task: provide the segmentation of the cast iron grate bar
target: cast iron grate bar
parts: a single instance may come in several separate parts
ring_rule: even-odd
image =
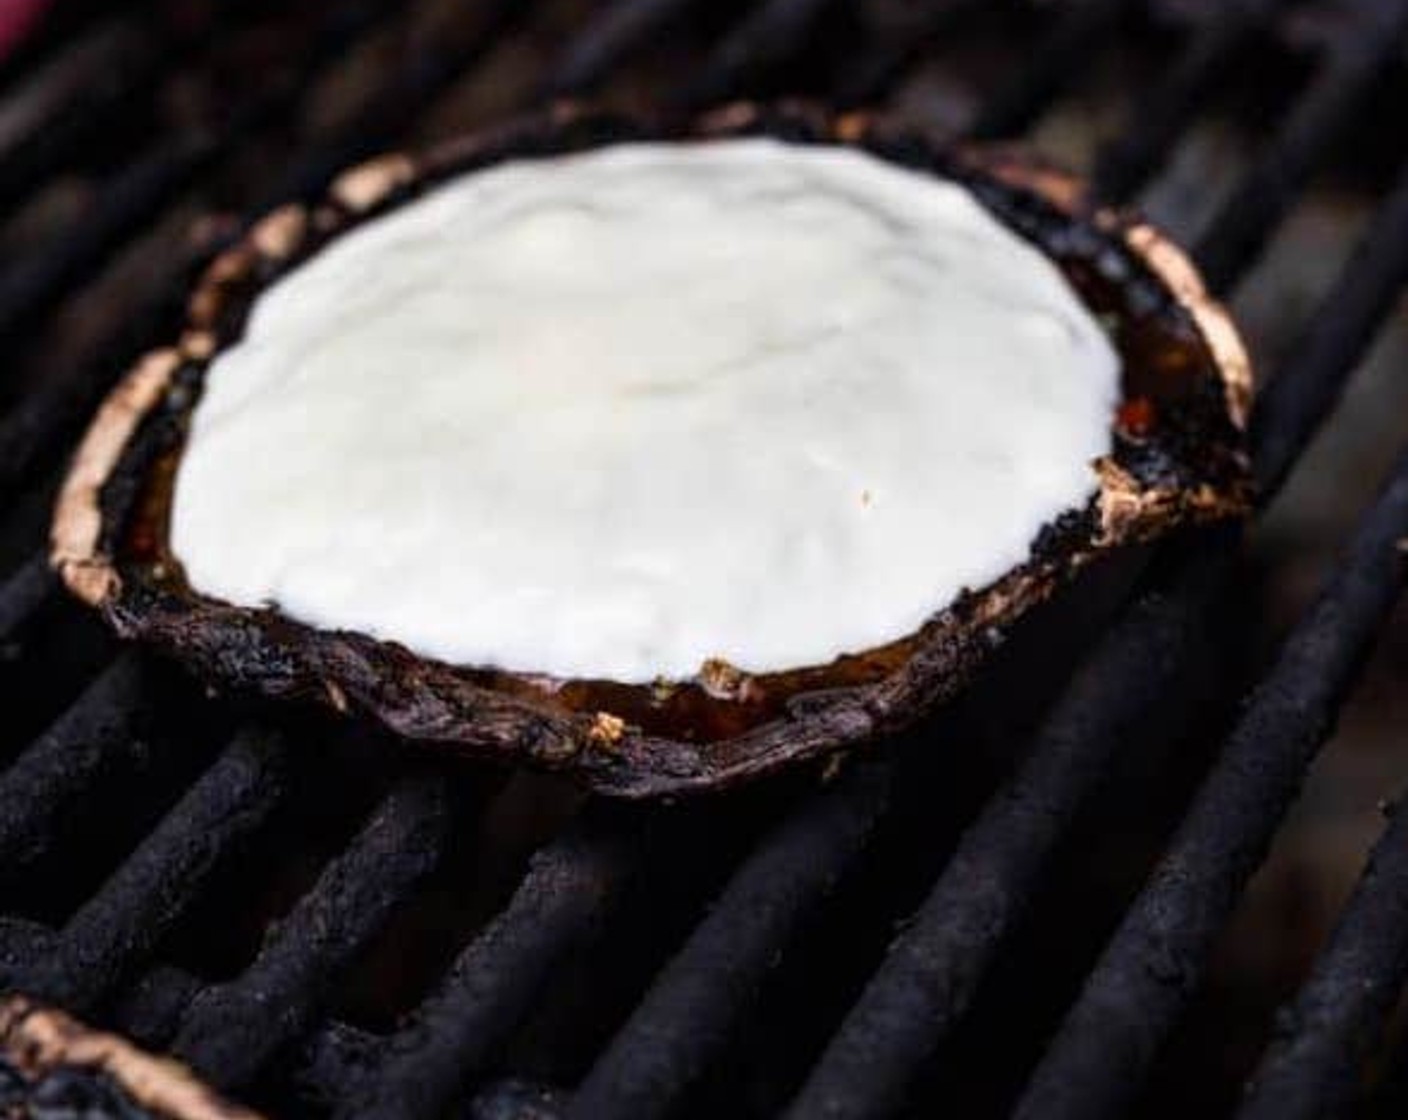
[[[527,1011],[553,966],[584,941],[638,870],[646,838],[635,817],[625,818],[590,809],[585,820],[537,853],[507,907],[461,953],[434,994],[423,1003],[406,1026],[387,1042],[375,1078],[362,1093],[340,1096],[342,1115],[388,1120],[436,1115],[480,1073],[493,1050]]]
[[[1192,554],[1169,555],[1151,575],[1151,585],[1105,635],[1071,680],[1016,773],[990,801],[964,835],[923,903],[902,931],[833,1036],[787,1111],[788,1117],[873,1117],[889,1115],[902,1103],[907,1088],[939,1046],[958,1028],[981,980],[1024,913],[1052,854],[1089,796],[1108,775],[1110,763],[1145,716],[1176,682],[1181,656],[1206,628],[1207,611],[1229,568],[1228,551],[1214,546]]]
[[[1284,369],[1259,396],[1252,418],[1251,438],[1256,449],[1254,464],[1259,490],[1267,495],[1279,489],[1311,434],[1335,405],[1345,380],[1316,374],[1319,370],[1341,368],[1359,360],[1378,325],[1388,317],[1404,284],[1408,283],[1408,165],[1406,161],[1396,182],[1340,273],[1333,299],[1315,312],[1311,326],[1292,346]]]
[[[56,823],[75,798],[118,769],[142,760],[148,749],[141,729],[150,699],[148,673],[139,654],[129,649],[114,660],[40,738],[0,775],[0,865],[8,875],[28,865],[45,852]]]
[[[98,201],[61,242],[51,244],[11,266],[0,279],[0,339],[13,339],[28,327],[33,317],[46,311],[108,258],[114,249],[141,229],[239,138],[274,121],[300,98],[304,90],[322,68],[340,59],[343,50],[392,7],[385,5],[358,9],[354,20],[336,6],[319,24],[299,63],[264,79],[219,122],[211,122],[159,142],[98,189]]]
[[[1018,771],[967,832],[912,923],[897,941],[828,1047],[798,1098],[793,1115],[874,1116],[895,1105],[923,1062],[959,1024],[983,975],[1019,919],[1058,841],[1105,774],[1132,729],[1170,684],[1227,570],[1230,549],[1214,546],[1167,560],[1150,588],[1117,623],[1074,677]],[[1408,269],[1408,241],[1398,241],[1398,268],[1360,269],[1401,226],[1408,206],[1407,171],[1370,226],[1327,298],[1313,313],[1291,357],[1258,400],[1253,420],[1255,463],[1272,460],[1260,498],[1269,502],[1334,401],[1392,304]]]
[[[178,54],[198,33],[209,30],[208,11],[200,11],[179,34],[165,23],[128,15],[114,18],[91,29],[35,75],[21,90],[7,93],[0,123],[0,212],[7,212],[43,182],[80,159],[83,149],[155,86],[165,59]]]
[[[41,550],[10,575],[0,587],[0,645],[13,640],[17,632],[51,596],[57,590],[58,581],[48,562],[47,551]]]
[[[372,1077],[388,1043],[386,1038],[334,1018],[312,1026],[289,1052],[286,1073],[308,1103],[331,1109],[352,1095]],[[157,966],[141,977],[117,1001],[113,1018],[118,1029],[139,1044],[159,1049],[174,1033],[181,1015],[205,986],[196,976],[177,967]],[[536,1102],[544,1117],[555,1115],[561,1099],[559,1091],[546,1085],[514,1079],[488,1082],[476,1092],[468,1104],[468,1116],[501,1115],[507,1120],[524,1120],[512,1107]],[[0,918],[0,953],[11,950],[33,961],[50,951],[58,935],[50,928],[39,923]]]
[[[41,924],[10,917],[0,917],[0,975],[6,976],[5,987],[10,987],[9,977],[21,975],[50,948],[54,934],[50,928]]]
[[[273,185],[249,209],[256,215],[293,199],[309,199],[320,193],[337,173],[377,153],[404,133],[420,114],[538,5],[530,0],[493,0],[477,6],[478,17],[472,28],[441,43],[432,42],[420,50],[381,87],[356,116],[336,137],[295,157],[291,165],[273,180]]]
[[[278,1049],[309,1029],[329,984],[385,921],[392,911],[438,863],[450,826],[449,796],[441,779],[423,776],[404,779],[387,795],[350,848],[327,866],[314,887],[277,926],[277,933],[241,977],[203,990],[187,1010],[172,1050],[222,1089],[236,1089],[252,1078]]]
[[[977,139],[989,139],[1012,136],[1025,130],[1042,110],[1049,107],[1056,95],[1081,72],[1083,61],[1113,29],[1117,21],[1135,6],[1142,6],[1142,0],[1081,0],[1073,5],[1068,5],[1049,35],[1031,53],[1029,60],[1020,68],[1016,81],[1004,87],[998,95],[985,102],[969,131]]]
[[[190,183],[199,169],[215,152],[219,144],[213,131],[173,136],[162,141],[98,189],[98,200],[59,243],[51,242],[18,262],[13,262],[0,279],[0,339],[11,343],[30,327],[35,317],[49,310],[70,287],[86,279],[124,238],[140,230],[178,190]]]
[[[283,744],[275,737],[252,729],[239,735],[104,885],[66,924],[51,948],[20,987],[75,1012],[85,1010],[150,954],[159,940],[192,902],[220,858],[263,823],[282,793]]]
[[[282,1056],[288,1059],[284,1068],[310,1102],[330,1110],[354,1096],[370,1082],[389,1040],[334,1018],[314,1024]],[[124,1034],[149,1047],[162,1048],[177,1030],[181,1016],[205,987],[199,978],[184,970],[169,966],[159,966],[146,973],[119,999],[113,1019]],[[53,934],[46,927],[18,925],[8,933],[12,941],[26,939],[36,953]]]
[[[385,1040],[344,1023],[332,1022],[321,1026],[301,1049],[296,1076],[300,1088],[314,1104],[330,1109],[347,1098],[349,1087],[364,1081],[375,1067],[385,1046]],[[555,1087],[517,1077],[484,1082],[466,1101],[460,1102],[447,1115],[471,1117],[475,1120],[556,1120],[564,1095]],[[416,1113],[418,1119],[435,1113]]]
[[[1129,201],[1160,167],[1236,51],[1288,0],[1231,0],[1200,29],[1168,75],[1133,109],[1132,118],[1139,126],[1127,130],[1099,153],[1092,178],[1097,196],[1107,201],[1121,204]]]
[[[836,103],[842,108],[856,108],[872,104],[882,99],[889,86],[898,79],[916,58],[925,45],[945,30],[982,8],[981,0],[930,0],[901,21],[899,26],[879,29],[865,51],[838,76],[835,94]]]
[[[354,1098],[372,1077],[386,1045],[386,1040],[342,1022],[334,1021],[318,1025],[300,1044],[294,1073],[301,1095],[327,1112],[333,1112],[341,1102]]]
[[[180,1028],[181,1019],[205,985],[194,975],[174,966],[162,964],[154,967],[132,982],[114,998],[111,1018],[116,1028],[139,1044],[152,1049],[166,1049]],[[316,1027],[307,1037],[316,1038]]]
[[[549,98],[584,94],[603,81],[609,72],[646,46],[652,37],[686,15],[700,0],[614,0],[578,33],[564,55],[552,68],[543,92]]]
[[[720,897],[677,955],[666,966],[571,1100],[568,1116],[597,1118],[626,1117],[635,1120],[664,1116],[727,1043],[759,980],[775,961],[780,946],[785,945],[862,850],[889,803],[894,768],[889,759],[853,767],[834,787],[821,791],[766,836],[733,875]]]
[[[385,1044],[383,1039],[342,1023],[333,1022],[321,1027],[302,1050],[297,1078],[300,1086],[315,1103],[329,1109],[346,1097],[348,1087],[366,1078],[376,1063]],[[560,1113],[562,1093],[551,1086],[516,1077],[486,1082],[477,1088],[472,1097],[448,1114],[482,1120],[554,1120]],[[419,1113],[418,1118],[435,1114]]]
[[[193,267],[196,255],[179,250],[129,301],[126,313],[114,318],[114,327],[66,369],[52,372],[0,421],[0,497],[23,484],[36,465],[86,418],[138,340],[150,340],[171,315],[173,293]],[[440,47],[430,56],[421,55],[398,70],[369,100],[358,117],[335,137],[311,146],[277,177],[275,186],[247,210],[257,215],[287,200],[313,196],[337,172],[373,153],[411,121],[498,37],[514,16],[530,6],[503,1],[487,12],[470,41]]]
[[[685,110],[697,110],[726,99],[769,73],[778,71],[806,49],[812,29],[836,4],[838,0],[765,0],[758,8],[747,15],[716,46],[704,63],[698,76],[683,87],[676,100]]]
[[[1306,770],[1333,725],[1338,706],[1398,595],[1406,564],[1401,542],[1408,533],[1408,456],[1404,454],[1383,493],[1361,523],[1341,565],[1315,605],[1294,628],[1275,665],[1258,686],[1155,872],[1114,935],[1032,1080],[1016,1114],[1020,1119],[1107,1116],[1132,1099],[1154,1054],[1198,980],[1207,953],[1299,789]]]
[[[1273,1040],[1249,1084],[1240,1120],[1306,1120],[1336,1114],[1349,1105],[1359,1087],[1359,1064],[1382,1027],[1408,975],[1408,814],[1389,807],[1390,821],[1381,836],[1330,941],[1292,1004],[1278,1012]]]
[[[127,296],[123,315],[115,317],[112,332],[103,335],[67,368],[51,372],[0,421],[0,497],[23,484],[39,462],[82,423],[139,341],[151,339],[171,315],[174,292],[195,265],[194,254],[179,250],[140,290]],[[332,139],[311,146],[277,177],[274,187],[247,209],[255,216],[291,199],[311,197],[337,172],[375,152],[411,122],[530,5],[498,0],[466,41],[438,46],[430,56],[421,55],[399,69],[371,96],[362,112]]]
[[[1195,243],[1194,255],[1210,289],[1223,293],[1254,263],[1321,159],[1371,91],[1386,64],[1396,56],[1408,31],[1408,0],[1391,0],[1385,3],[1357,4],[1358,20],[1352,34],[1333,40],[1309,90],[1300,96],[1293,111],[1280,130],[1273,150],[1256,161],[1252,174],[1242,181]]]

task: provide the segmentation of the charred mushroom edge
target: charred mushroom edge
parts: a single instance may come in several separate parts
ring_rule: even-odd
[[[11,995],[0,1001],[0,1058],[37,1090],[47,1078],[64,1071],[105,1079],[109,1087],[154,1116],[169,1120],[260,1120],[259,1114],[226,1100],[199,1080],[188,1068],[172,1059],[150,1055],[119,1036],[90,1029],[63,1012],[40,1005],[23,996]],[[28,1116],[30,1112],[20,1110],[18,1117]]]
[[[1094,558],[1185,526],[1241,516],[1251,497],[1244,433],[1252,386],[1249,359],[1225,310],[1210,297],[1186,254],[1149,224],[1127,213],[1090,205],[1081,182],[1014,149],[956,147],[892,120],[792,104],[732,106],[680,126],[564,106],[445,144],[422,155],[383,155],[339,176],[321,203],[287,205],[267,215],[206,267],[189,300],[186,329],[177,343],[144,356],[102,405],[73,462],[57,503],[51,560],[74,595],[100,610],[120,634],[149,641],[215,682],[270,697],[311,697],[334,710],[368,715],[399,737],[466,755],[567,771],[603,795],[641,798],[720,788],[898,730],[958,691],[1000,632]],[[984,588],[967,592],[906,639],[820,666],[754,676],[713,660],[694,679],[647,686],[547,678],[444,664],[356,632],[319,630],[267,609],[238,608],[190,590],[166,547],[165,504],[151,478],[164,473],[168,495],[184,431],[210,357],[239,338],[250,305],[258,293],[338,235],[458,174],[511,158],[545,156],[626,140],[711,138],[764,134],[795,143],[844,144],[963,183],[1003,221],[1058,262],[1086,300],[1096,290],[1115,303],[1104,312],[1125,360],[1125,396],[1111,453],[1096,463],[1099,491],[1085,509],[1070,511],[1043,530],[1026,562]]]

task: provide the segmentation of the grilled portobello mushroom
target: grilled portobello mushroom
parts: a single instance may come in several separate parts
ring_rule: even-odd
[[[463,755],[566,771],[600,793],[637,799],[721,788],[900,730],[959,690],[1005,628],[1098,557],[1187,525],[1241,516],[1251,495],[1243,432],[1252,387],[1248,360],[1235,330],[1180,250],[1139,217],[1091,205],[1078,181],[1012,149],[948,146],[892,121],[796,106],[744,105],[679,126],[562,108],[420,154],[387,155],[341,175],[323,201],[275,210],[208,266],[190,296],[187,327],[177,342],[146,354],[105,401],[77,453],[58,503],[52,537],[52,561],[72,593],[99,610],[118,632],[167,652],[213,683],[272,697],[310,697],[337,711],[376,721],[398,737]],[[866,154],[837,164],[871,176],[875,160],[962,188],[988,217],[1041,255],[1102,330],[1113,358],[1107,423],[1084,490],[1025,536],[1024,555],[993,578],[930,603],[921,625],[812,660],[777,663],[720,651],[679,672],[682,645],[670,646],[674,670],[641,680],[639,652],[614,658],[610,638],[573,631],[556,666],[463,660],[357,627],[309,624],[308,613],[270,603],[235,603],[192,585],[171,531],[182,462],[212,363],[240,345],[259,297],[352,232],[385,229],[382,219],[486,169],[647,141],[692,141],[695,152],[745,137],[771,138],[797,150]],[[583,649],[633,670],[619,675],[578,670]],[[1000,432],[1009,419],[1000,408],[966,422]],[[863,198],[843,220],[884,223]],[[819,632],[837,635],[826,603],[815,602]],[[208,537],[221,511],[202,509]]]

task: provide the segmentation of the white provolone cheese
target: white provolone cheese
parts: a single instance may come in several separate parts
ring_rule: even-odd
[[[1025,559],[1041,527],[1095,492],[1092,460],[1108,451],[1120,371],[1111,343],[1051,262],[988,214],[965,189],[856,152],[759,140],[627,145],[470,173],[336,241],[258,299],[244,338],[213,362],[179,471],[171,526],[173,547],[195,589],[240,605],[270,604],[317,627],[359,630],[451,663],[629,682],[690,676],[712,657],[758,673],[818,664],[906,636],[963,590],[986,584]]]

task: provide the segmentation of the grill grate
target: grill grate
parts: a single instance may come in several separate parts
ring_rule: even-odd
[[[1253,870],[1265,856],[1276,827],[1285,814],[1370,643],[1393,604],[1402,580],[1401,540],[1408,534],[1408,461],[1404,459],[1378,503],[1365,518],[1332,582],[1289,638],[1278,662],[1256,690],[1162,861],[1109,946],[1035,1077],[1019,1117],[1097,1116],[1110,1114],[1130,1093],[1194,983],[1214,937]]]
[[[981,974],[1020,915],[1014,905],[1029,897],[1052,849],[1160,692],[1172,683],[1154,668],[1172,669],[1191,644],[1189,632],[1210,606],[1217,581],[1228,576],[1227,557],[1206,550],[1171,567],[1115,626],[1079,673],[1016,776],[965,837],[945,873],[834,1042],[802,1099],[812,1107],[854,1095],[858,1102],[888,1082],[891,1097],[902,1089],[906,1072],[956,1026]],[[1260,397],[1255,424],[1254,458],[1263,481],[1262,500],[1270,499],[1323,411],[1293,406],[1302,401],[1328,402],[1369,341],[1371,327],[1408,274],[1408,238],[1402,228],[1403,188],[1386,205],[1300,346]],[[1328,725],[1301,707],[1303,686],[1316,682],[1325,666],[1318,665],[1292,682],[1268,679],[1269,704],[1294,720],[1292,728],[1314,732]],[[1376,580],[1381,596],[1397,590],[1391,551]],[[1382,255],[1388,245],[1401,259],[1384,268],[1368,258]],[[1261,790],[1260,781],[1243,783],[1240,769],[1234,778],[1240,792]],[[1210,822],[1240,820],[1218,805]],[[1367,617],[1369,625],[1384,618],[1391,600]],[[1269,817],[1270,830],[1285,812],[1284,800]],[[1268,462],[1268,440],[1283,466]],[[1298,759],[1293,773],[1301,775],[1309,759]],[[1225,851],[1216,863],[1225,868],[1233,852]],[[1192,912],[1191,898],[1175,909]]]
[[[444,866],[466,867],[459,834],[488,829],[513,787],[382,759],[356,780],[379,790],[360,830],[272,911],[285,915],[221,975],[160,962],[203,907],[231,915],[261,869],[229,870],[295,818],[307,796],[308,743],[326,728],[254,726],[129,652],[118,653],[0,773],[0,877],[36,904],[0,918],[0,980],[178,1054],[213,1084],[289,1110],[381,1117],[433,1116],[461,1102],[474,1115],[658,1116],[709,1112],[708,1073],[728,1061],[781,954],[818,933],[823,907],[895,830],[912,845],[934,843],[919,794],[937,766],[920,733],[811,793],[789,785],[686,811],[569,805],[508,895],[463,929],[460,952],[399,1024],[370,1029],[337,1019],[338,994]],[[138,344],[172,319],[171,297],[205,251],[231,236],[224,225],[199,249],[167,240],[140,282],[98,300],[105,263],[144,251],[151,229],[207,192],[250,209],[315,192],[335,170],[411,133],[438,106],[457,119],[502,107],[475,82],[518,59],[528,99],[597,90],[686,110],[755,88],[799,87],[847,103],[880,101],[936,47],[944,54],[987,17],[1033,44],[1028,62],[976,104],[967,134],[1003,138],[1029,129],[1113,37],[1137,33],[1183,44],[1137,101],[1131,125],[1098,151],[1094,181],[1102,198],[1121,203],[1157,175],[1219,90],[1214,79],[1248,49],[1291,51],[1307,72],[1293,105],[1194,243],[1210,285],[1225,293],[1241,282],[1400,58],[1408,36],[1408,2],[1249,0],[1225,5],[1096,0],[985,13],[970,0],[842,5],[823,0],[736,0],[709,14],[694,0],[492,2],[468,14],[431,0],[421,4],[256,5],[147,5],[83,22],[1,96],[31,106],[23,133],[0,147],[0,204],[35,198],[66,173],[97,180],[92,206],[63,233],[11,254],[0,280],[0,334],[21,358],[0,427],[0,493],[42,499],[77,427]],[[1235,579],[1236,533],[1168,546],[1077,671],[942,866],[915,872],[913,916],[868,979],[837,980],[834,1019],[798,1029],[806,1051],[747,1110],[836,1117],[891,1115],[960,1069],[955,1043],[1083,813],[1135,744],[1154,703],[1185,692],[1215,604]],[[1026,1087],[1005,1089],[1026,1116],[1109,1116],[1132,1103],[1165,1036],[1195,990],[1214,940],[1265,853],[1399,589],[1408,519],[1408,459],[1362,522],[1332,577],[1256,687],[1144,888],[1122,919]],[[1392,818],[1333,938],[1276,1030],[1243,1106],[1247,1116],[1315,1115],[1347,1101],[1408,971],[1408,823]],[[1264,505],[1276,496],[1408,280],[1408,170],[1404,170],[1258,401],[1252,433]],[[0,533],[17,566],[0,588],[0,644],[14,652],[0,670],[19,685],[50,668],[28,646],[54,616],[87,649],[107,648],[57,593],[20,500]],[[162,775],[183,789],[107,878],[63,905],[65,852],[89,843],[72,825],[106,791]],[[585,1073],[571,1090],[547,1089],[532,1064],[514,1065],[512,1038],[543,1004],[577,999],[560,977],[575,957],[606,954],[627,993],[560,1027]],[[281,74],[145,142],[123,119],[159,120],[162,90],[241,60],[241,44],[266,44]],[[392,44],[342,123],[286,128],[354,49]],[[75,344],[54,343],[66,318],[96,303],[94,326]],[[655,931],[651,902],[664,866],[678,881]],[[253,178],[241,164],[248,146],[288,157]],[[128,156],[86,152],[108,130],[124,135]]]

